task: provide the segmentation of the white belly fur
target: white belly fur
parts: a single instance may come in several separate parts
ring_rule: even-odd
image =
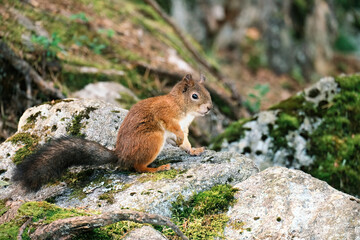
[[[195,116],[193,114],[189,114],[187,115],[186,116],[186,117],[180,120],[179,123],[182,130],[187,133],[188,132],[188,128],[193,120],[194,120]]]
[[[183,132],[187,135],[188,133],[188,128],[195,117],[193,114],[188,114],[187,116],[179,121],[179,124]],[[161,149],[159,153],[162,151],[166,143],[168,143],[172,145],[176,145],[175,141],[176,139],[176,135],[173,133],[169,131],[165,130],[164,133],[164,140]]]

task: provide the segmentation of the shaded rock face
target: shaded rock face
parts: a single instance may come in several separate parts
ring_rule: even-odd
[[[313,163],[314,159],[308,152],[307,147],[308,142],[306,136],[309,136],[320,124],[322,119],[313,114],[309,114],[307,108],[315,109],[331,101],[340,90],[334,78],[329,77],[321,79],[318,83],[298,94],[292,98],[283,102],[283,106],[280,104],[271,108],[274,110],[263,111],[254,116],[254,118],[243,124],[243,135],[236,141],[229,143],[225,139],[222,144],[222,151],[235,151],[246,155],[254,160],[261,170],[271,166],[284,166],[292,168],[299,168],[303,166],[308,166]],[[295,116],[287,114],[287,111],[297,112]]]
[[[225,230],[225,235],[227,239],[251,239],[255,237],[257,239],[359,239],[360,233],[360,200],[331,188],[327,183],[316,179],[307,174],[297,170],[291,170],[281,167],[272,167],[234,186],[240,190],[235,196],[237,200],[236,204],[227,212],[230,220]]]
[[[62,207],[81,207],[103,211],[114,211],[123,208],[135,209],[171,217],[171,205],[180,195],[186,199],[199,192],[207,190],[216,185],[223,184],[235,184],[258,172],[257,168],[253,161],[237,153],[206,151],[200,156],[191,156],[178,148],[168,146],[153,164],[158,165],[171,162],[172,170],[151,174],[142,174],[117,171],[115,166],[104,166],[92,168],[88,167],[72,167],[63,178],[56,182],[45,186],[38,192],[25,194],[14,185],[10,181],[14,167],[13,159],[17,151],[25,146],[24,140],[15,143],[9,139],[0,146],[0,166],[3,170],[0,177],[6,184],[0,188],[0,196],[10,196],[14,199],[40,200],[51,197],[53,202]],[[68,99],[57,103],[45,104],[27,110],[20,120],[18,136],[25,133],[31,136],[36,136],[37,141],[34,145],[43,143],[48,139],[76,133],[81,134],[86,138],[97,142],[111,149],[114,148],[117,131],[127,112],[127,111],[110,104],[97,100],[88,100]],[[13,193],[14,189],[18,190]]]

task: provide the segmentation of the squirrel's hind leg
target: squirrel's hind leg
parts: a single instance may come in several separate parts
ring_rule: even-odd
[[[137,172],[150,172],[152,173],[160,171],[169,170],[170,170],[170,164],[162,165],[156,168],[152,168],[148,167],[145,165],[140,165],[136,164],[134,167]]]
[[[170,164],[162,165],[156,168],[147,167],[156,159],[156,158],[161,151],[164,145],[164,133],[160,131],[158,132],[154,132],[150,135],[147,136],[146,141],[141,147],[142,151],[141,150],[142,154],[141,153],[138,157],[142,156],[141,157],[134,165],[134,169],[138,172],[155,172],[167,170],[170,170]],[[156,145],[158,146],[153,146]]]

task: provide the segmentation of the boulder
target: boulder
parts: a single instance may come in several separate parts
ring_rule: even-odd
[[[157,165],[171,162],[172,170],[152,174],[148,173],[141,174],[125,172],[117,170],[112,166],[90,167],[74,167],[69,170],[62,179],[54,183],[46,185],[39,191],[35,193],[25,193],[10,181],[14,166],[13,161],[19,158],[19,152],[32,151],[37,144],[41,144],[50,138],[55,138],[65,135],[81,135],[90,140],[96,141],[110,149],[114,148],[117,131],[127,111],[111,104],[96,100],[67,99],[62,101],[44,104],[27,110],[22,117],[19,124],[19,131],[0,146],[0,164],[1,172],[0,179],[8,184],[1,184],[0,195],[6,197],[10,197],[14,200],[38,200],[49,199],[57,205],[63,207],[78,207],[102,211],[114,211],[123,208],[134,209],[171,217],[171,204],[181,195],[186,199],[199,192],[207,190],[216,185],[223,184],[237,184],[259,171],[253,161],[237,153],[206,151],[200,156],[191,156],[183,151],[176,147],[167,146],[163,152],[153,164]]]
[[[318,180],[303,172],[298,170],[291,170],[281,167],[273,167],[265,170],[234,186],[240,190],[235,195],[237,202],[227,213],[230,219],[225,229],[225,233],[226,239],[338,239],[360,239],[360,200],[356,198],[336,190],[323,181]]]

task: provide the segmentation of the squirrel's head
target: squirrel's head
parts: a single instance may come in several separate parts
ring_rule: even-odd
[[[177,93],[182,95],[181,100],[183,100],[186,111],[186,113],[191,113],[197,116],[203,116],[209,112],[213,106],[210,94],[206,88],[205,89],[204,83],[206,79],[202,73],[199,80],[194,80],[191,74],[186,74],[183,78],[174,88],[173,91]]]

